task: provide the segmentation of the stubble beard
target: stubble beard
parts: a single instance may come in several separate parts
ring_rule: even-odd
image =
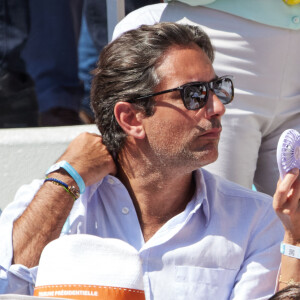
[[[213,140],[206,140],[200,135],[213,128],[221,128],[220,120],[213,119],[207,124],[202,126],[198,125],[188,137],[178,136],[178,132],[182,132],[179,126],[172,131],[170,124],[162,122],[160,124],[156,124],[152,129],[159,133],[161,128],[170,128],[169,135],[167,140],[163,140],[160,135],[155,135],[153,142],[149,144],[152,154],[150,157],[149,162],[153,170],[159,171],[159,170],[167,172],[173,169],[185,173],[191,172],[215,161],[218,156],[218,147],[219,139]]]
[[[213,162],[217,159],[218,155],[218,141],[212,141],[201,146],[197,149],[193,150],[192,142],[187,143],[182,147],[178,149],[174,149],[176,146],[169,145],[169,149],[164,148],[164,147],[153,149],[155,154],[156,160],[158,163],[158,168],[161,168],[166,171],[174,169],[185,173],[191,172],[195,170]]]

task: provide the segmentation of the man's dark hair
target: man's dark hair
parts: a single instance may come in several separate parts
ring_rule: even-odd
[[[290,285],[283,289],[279,291],[268,300],[293,300],[291,299],[299,300],[300,298],[300,285],[298,284],[294,284],[296,285]]]
[[[91,91],[91,101],[95,116],[96,123],[102,135],[104,143],[110,152],[118,153],[122,147],[125,141],[126,135],[115,119],[114,112],[114,107],[117,102],[122,101],[129,101],[137,97],[153,93],[155,88],[160,81],[156,72],[156,68],[163,59],[164,55],[169,48],[173,46],[189,46],[194,43],[198,45],[207,55],[212,63],[214,59],[214,51],[209,38],[206,33],[196,26],[165,22],[153,25],[144,25],[136,29],[124,33],[118,38],[106,46],[102,51],[94,73]],[[136,108],[140,110],[147,116],[153,114],[154,101],[151,99],[144,99],[135,102]]]

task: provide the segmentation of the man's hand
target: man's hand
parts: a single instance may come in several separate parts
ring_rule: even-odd
[[[276,191],[274,195],[273,202],[273,207],[275,211],[280,219],[284,227],[285,231],[285,235],[284,242],[289,244],[296,245],[300,246],[300,187],[300,182],[299,169],[293,169],[288,173],[282,181],[280,179],[278,182]]]
[[[300,182],[299,169],[292,169],[283,179],[278,181],[277,188],[273,200],[273,207],[283,225],[285,230],[284,243],[300,247],[300,206],[299,202],[300,198]],[[280,290],[286,287],[291,282],[300,282],[300,260],[296,258],[285,255],[282,255],[281,264],[281,269],[278,288]]]
[[[102,138],[100,135],[88,133],[82,133],[71,142],[65,152],[58,161],[65,160],[71,164],[76,170],[80,174],[84,181],[86,186],[89,186],[105,177],[105,176],[109,174],[113,175],[116,174],[116,167],[113,158],[107,150],[105,146],[102,142]]]

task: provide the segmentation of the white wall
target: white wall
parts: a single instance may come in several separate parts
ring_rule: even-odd
[[[0,129],[0,165],[1,169],[0,176],[0,209],[4,209],[7,204],[12,201],[17,190],[21,185],[29,183],[34,179],[39,178],[44,178],[45,171],[55,162],[64,151],[71,140],[82,132],[90,132],[99,133],[95,125],[82,125],[80,126],[47,127],[16,129]]]

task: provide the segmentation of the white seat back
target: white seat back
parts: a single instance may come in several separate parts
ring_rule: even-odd
[[[17,190],[21,185],[29,183],[34,179],[40,178],[44,178],[45,172],[60,156],[64,151],[72,139],[73,139],[82,132],[89,132],[100,133],[95,125],[83,125],[79,126],[47,127],[32,128],[0,129],[0,164],[1,168],[0,177],[0,210],[3,210],[8,203],[12,201]]]

